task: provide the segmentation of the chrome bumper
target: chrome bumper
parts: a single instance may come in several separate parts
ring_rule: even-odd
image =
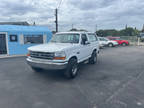
[[[67,66],[68,62],[55,62],[43,60],[41,59],[28,58],[26,59],[28,64],[32,67],[40,68],[45,69],[52,70],[56,70],[65,69]]]

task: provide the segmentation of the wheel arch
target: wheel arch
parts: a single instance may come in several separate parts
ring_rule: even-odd
[[[93,49],[92,53],[95,51],[97,54],[97,49],[95,49],[97,48]]]
[[[76,59],[78,63],[78,59],[77,56],[73,56],[71,57],[70,57],[68,61],[70,61],[72,59]]]

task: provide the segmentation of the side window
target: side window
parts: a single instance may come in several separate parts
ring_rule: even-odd
[[[17,42],[18,41],[17,36],[18,35],[10,35],[10,42]]]
[[[108,39],[104,38],[104,41],[108,41]]]
[[[24,44],[38,44],[43,43],[43,35],[24,35]]]
[[[90,43],[91,42],[95,42],[97,39],[95,35],[96,34],[88,34],[89,38]]]
[[[105,41],[105,39],[103,38],[99,38],[100,41]]]
[[[82,34],[81,36],[82,42],[81,40],[81,44],[86,44],[84,43],[88,40],[86,34]]]

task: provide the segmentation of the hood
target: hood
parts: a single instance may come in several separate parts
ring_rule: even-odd
[[[28,48],[28,50],[33,51],[46,52],[52,52],[63,51],[63,50],[71,48],[71,47],[76,45],[78,44],[66,43],[48,43],[46,44],[39,45],[33,46]]]

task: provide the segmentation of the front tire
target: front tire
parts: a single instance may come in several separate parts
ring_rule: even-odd
[[[75,58],[71,58],[73,59],[70,59],[66,70],[65,72],[65,76],[70,79],[72,79],[76,77],[78,73],[78,64],[76,59]]]
[[[90,59],[89,58],[89,63],[92,64],[98,63],[97,62],[97,55],[96,51],[93,51],[93,52]]]

